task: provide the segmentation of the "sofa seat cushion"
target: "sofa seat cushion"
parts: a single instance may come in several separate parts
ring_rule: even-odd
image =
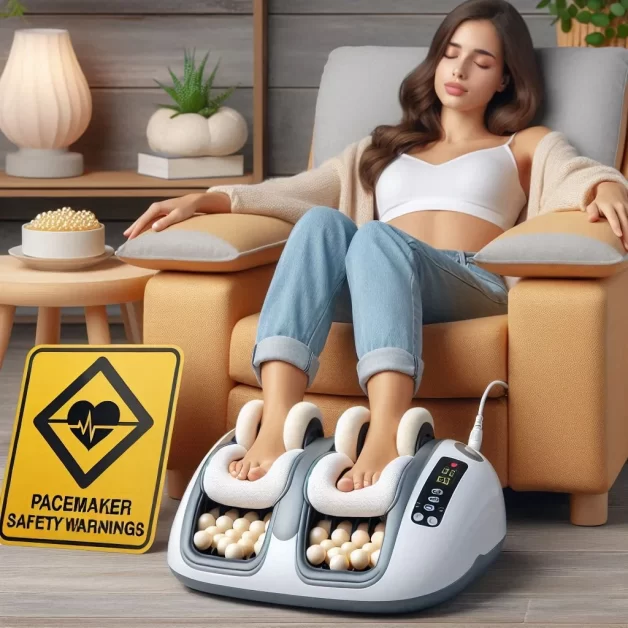
[[[415,398],[480,398],[491,381],[499,379],[507,382],[507,314],[443,323],[432,324],[423,326],[423,347],[424,373]],[[324,349],[319,357],[320,367],[316,377],[308,392],[313,393],[365,397],[358,383],[357,364],[352,323],[333,322]],[[251,363],[260,313],[256,313],[238,320],[233,330],[230,347],[229,376],[236,382],[259,388]],[[505,394],[501,386],[493,386],[488,396],[495,397]]]

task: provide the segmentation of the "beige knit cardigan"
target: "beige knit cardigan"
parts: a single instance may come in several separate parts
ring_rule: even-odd
[[[317,167],[292,176],[269,179],[257,184],[210,187],[209,191],[225,192],[230,197],[232,213],[248,213],[276,217],[295,224],[310,208],[321,205],[338,209],[352,219],[358,227],[376,218],[374,196],[363,188],[359,179],[358,170],[362,153],[371,142],[370,135],[346,147],[340,154],[329,159]],[[584,211],[593,198],[593,188],[602,181],[617,181],[628,187],[628,180],[616,169],[579,154],[561,131],[551,131],[540,140],[533,156],[529,197],[515,224],[548,212],[579,209]]]

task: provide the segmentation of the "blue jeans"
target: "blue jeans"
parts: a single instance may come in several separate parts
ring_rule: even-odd
[[[271,360],[281,360],[296,366],[308,375],[307,387],[311,386],[319,367],[319,359],[333,321],[352,323],[358,360],[357,373],[360,385],[366,396],[368,378],[382,371],[394,371],[410,375],[414,381],[414,395],[418,389],[424,368],[422,357],[422,325],[503,314],[507,313],[508,289],[502,277],[480,268],[472,260],[473,252],[437,249],[384,222],[373,220],[358,228],[352,220],[338,210],[322,206],[310,209],[294,226],[279,260],[261,311],[251,364],[261,387],[261,363]]]

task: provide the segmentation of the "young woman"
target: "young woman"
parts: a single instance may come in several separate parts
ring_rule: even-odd
[[[378,126],[369,137],[312,171],[251,186],[216,187],[205,193],[155,203],[124,233],[131,239],[151,225],[158,230],[198,213],[239,211],[267,213],[274,202],[274,215],[296,222],[279,260],[260,317],[252,365],[265,397],[259,437],[242,460],[231,463],[231,475],[251,482],[263,476],[283,450],[282,429],[287,413],[312,383],[332,321],[353,322],[359,383],[369,400],[371,419],[365,444],[355,465],[340,478],[336,487],[347,492],[376,482],[383,468],[396,456],[396,428],[419,386],[423,370],[421,355],[422,325],[507,313],[508,290],[503,278],[473,265],[472,255],[516,223],[529,197],[533,156],[540,141],[551,131],[545,127],[526,127],[534,117],[543,94],[531,37],[523,18],[507,0],[468,0],[453,10],[438,28],[425,60],[405,78],[399,94],[404,116],[399,124]],[[592,221],[605,216],[619,237],[628,232],[626,185],[620,173],[607,167],[594,188],[595,198],[586,208]],[[357,228],[355,205],[374,216]],[[348,156],[358,150],[355,169],[346,168]],[[343,204],[351,209],[338,211]]]

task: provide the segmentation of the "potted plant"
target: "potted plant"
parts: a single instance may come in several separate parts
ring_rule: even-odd
[[[22,17],[27,8],[18,0],[8,0],[6,4],[6,9],[4,13],[0,13],[0,17],[4,18],[15,17]]]
[[[541,0],[535,8],[547,8],[550,14],[556,17],[550,24],[556,24],[557,40],[558,46],[612,46],[627,47],[628,25],[628,0]]]
[[[240,113],[224,104],[236,88],[231,87],[221,94],[213,97],[211,90],[218,67],[218,62],[208,79],[204,81],[203,74],[208,55],[206,54],[198,68],[195,68],[194,53],[190,56],[185,49],[184,54],[184,74],[182,79],[177,78],[170,68],[168,69],[173,81],[172,87],[156,82],[175,101],[176,105],[157,105],[161,107],[150,117],[147,128],[147,135],[149,146],[154,152],[176,157],[219,156],[231,155],[243,147],[248,137],[248,129],[246,121]]]

